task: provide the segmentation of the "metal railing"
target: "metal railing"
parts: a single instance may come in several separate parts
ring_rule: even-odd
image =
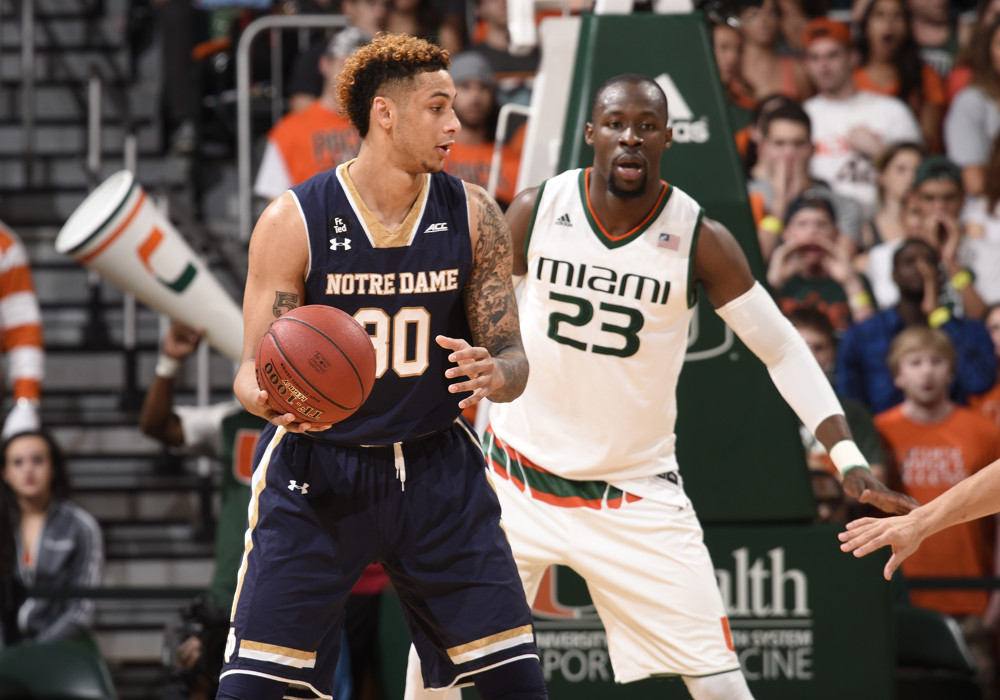
[[[321,28],[342,28],[350,23],[345,15],[298,15],[294,16],[272,15],[256,19],[243,30],[237,46],[236,67],[237,97],[237,175],[238,237],[248,241],[252,226],[251,145],[250,82],[250,50],[252,42],[264,31],[273,30]],[[275,114],[275,105],[280,104],[283,69],[280,40],[272,41],[271,84],[273,88],[271,108],[273,121],[277,121],[281,114]]]
[[[35,105],[35,63],[34,26],[35,16],[33,0],[21,0],[21,78],[22,82],[21,99],[21,106],[24,152],[25,182],[30,184],[32,180],[34,161]]]

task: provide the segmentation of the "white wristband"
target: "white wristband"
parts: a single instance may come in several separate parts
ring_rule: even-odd
[[[161,352],[158,357],[154,372],[156,376],[165,379],[173,379],[179,370],[180,366],[180,360],[169,356]]]
[[[851,469],[858,467],[869,468],[868,462],[854,441],[845,439],[836,443],[829,452],[829,456],[842,475]]]

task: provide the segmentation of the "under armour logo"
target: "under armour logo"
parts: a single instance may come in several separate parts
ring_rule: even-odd
[[[555,225],[565,226],[569,227],[572,226],[568,213],[564,213],[564,214],[558,217],[555,221]]]
[[[341,240],[337,238],[330,238],[330,250],[336,250],[340,247],[342,247],[346,250],[351,250],[351,239],[347,238]]]
[[[423,233],[444,232],[448,230],[448,224],[445,222],[440,222],[438,223],[434,223],[429,226]]]
[[[303,495],[308,493],[309,484],[304,482],[300,486],[296,480],[291,480],[287,488],[291,491],[298,489]]]

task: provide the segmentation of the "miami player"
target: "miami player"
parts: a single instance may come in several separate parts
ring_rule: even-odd
[[[382,34],[348,60],[339,80],[340,102],[363,138],[358,157],[292,188],[272,203],[258,222],[251,239],[244,305],[244,351],[233,389],[247,410],[271,421],[260,438],[246,538],[218,698],[283,698],[288,691],[329,699],[348,592],[369,562],[380,561],[400,597],[428,687],[474,683],[482,697],[539,700],[547,696],[534,642],[531,615],[500,520],[500,511],[477,440],[458,413],[485,397],[501,403],[519,396],[528,377],[511,282],[510,234],[496,203],[479,188],[444,173],[442,167],[459,126],[452,107],[455,94],[446,51],[407,35]],[[333,426],[301,423],[271,407],[254,378],[254,351],[271,321],[285,311],[306,304],[329,304],[348,312],[369,329],[377,354],[377,378],[369,399],[355,415]]]
[[[676,384],[683,362],[698,284],[726,323],[765,364],[782,395],[828,450],[844,477],[844,488],[855,497],[891,512],[907,512],[914,504],[876,482],[849,432],[842,409],[805,343],[754,277],[735,238],[684,192],[660,180],[660,157],[671,143],[667,100],[658,85],[646,76],[630,74],[612,78],[597,90],[584,138],[594,149],[593,167],[565,172],[517,195],[506,215],[513,236],[514,275],[526,275],[519,299],[522,335],[532,371],[524,393],[516,402],[493,407],[485,444],[503,510],[505,526],[529,600],[533,599],[549,564],[569,565],[584,578],[604,625],[616,681],[626,683],[657,675],[680,675],[696,700],[739,700],[751,697],[729,637],[726,615],[700,525],[684,490],[675,455]],[[411,680],[407,698],[422,694]]]

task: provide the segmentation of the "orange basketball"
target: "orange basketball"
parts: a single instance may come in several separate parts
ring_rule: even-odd
[[[359,409],[370,393],[374,382],[376,360],[373,344],[367,332],[354,318],[339,309],[323,305],[308,305],[291,310],[274,321],[262,338],[256,358],[257,383],[269,393],[269,402],[276,410],[295,414],[300,422],[336,423],[345,419]]]

